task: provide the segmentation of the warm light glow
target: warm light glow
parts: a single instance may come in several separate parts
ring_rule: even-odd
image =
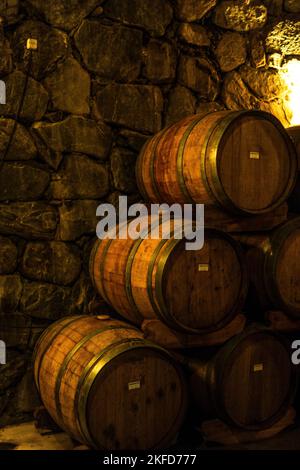
[[[285,64],[281,70],[281,74],[289,90],[288,97],[288,104],[290,108],[292,114],[291,125],[300,125],[300,61],[296,59],[292,59]]]

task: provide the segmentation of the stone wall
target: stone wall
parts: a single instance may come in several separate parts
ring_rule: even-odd
[[[0,172],[0,338],[6,341],[8,348],[8,363],[0,370],[0,425],[29,418],[38,401],[34,392],[31,367],[31,351],[39,334],[49,323],[66,315],[88,313],[95,295],[88,277],[88,255],[95,231],[97,205],[103,201],[116,203],[119,194],[127,194],[133,202],[139,199],[134,174],[134,166],[137,155],[147,137],[169,124],[189,114],[208,110],[249,108],[267,110],[278,116],[286,126],[290,118],[286,89],[277,71],[268,67],[268,55],[277,52],[289,56],[300,55],[300,2],[296,0],[237,1],[197,0],[25,0],[0,0],[0,15],[4,18],[3,29],[0,33],[0,76],[7,84],[7,105],[0,105],[0,158],[5,160]],[[27,38],[38,39],[38,50],[30,52],[26,49]],[[20,103],[26,85],[22,109]]]

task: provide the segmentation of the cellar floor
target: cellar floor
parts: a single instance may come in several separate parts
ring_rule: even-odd
[[[50,434],[46,434],[42,435],[36,428],[34,422],[27,423],[5,427],[0,430],[0,450],[71,450],[74,448],[74,444],[68,435],[64,433]]]
[[[84,446],[76,447],[68,435],[62,432],[54,434],[48,434],[41,435],[35,426],[34,422],[27,423],[5,427],[0,430],[0,450],[74,450],[87,449]],[[263,441],[255,443],[242,444],[234,446],[226,447],[226,449],[247,450],[300,450],[300,426],[295,428],[281,433],[271,439],[267,439]],[[198,448],[199,451],[206,449],[222,449],[218,446],[208,445],[201,443]]]

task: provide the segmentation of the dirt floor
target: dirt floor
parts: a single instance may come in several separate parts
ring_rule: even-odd
[[[31,422],[18,425],[10,426],[0,429],[0,450],[84,450],[88,448],[76,444],[68,435],[63,432],[56,433],[42,434],[37,429],[34,422]],[[226,449],[247,450],[300,450],[300,426],[298,426],[282,432],[273,438],[254,443],[241,444],[228,447]],[[209,449],[220,449],[223,447],[203,442],[198,445],[193,443],[198,451]]]
[[[47,435],[47,434],[42,435],[36,428],[34,422],[24,423],[24,424],[9,426],[0,429],[0,450],[71,450],[74,448],[74,444],[68,435],[64,433],[51,434]]]

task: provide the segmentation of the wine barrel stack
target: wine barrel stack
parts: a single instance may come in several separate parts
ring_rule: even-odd
[[[55,323],[42,334],[35,351],[35,380],[46,408],[58,425],[78,441],[100,450],[165,448],[175,443],[184,422],[199,427],[202,421],[217,419],[238,432],[268,430],[285,416],[292,405],[296,391],[296,372],[291,360],[292,350],[287,336],[266,322],[266,312],[279,310],[290,323],[300,321],[300,215],[300,191],[296,184],[300,164],[297,160],[297,144],[299,153],[300,127],[286,130],[274,116],[260,111],[220,111],[190,116],[164,129],[146,142],[137,160],[136,175],[139,190],[146,204],[204,204],[209,224],[205,223],[204,244],[200,250],[187,250],[188,235],[178,238],[175,221],[145,216],[138,218],[142,233],[138,240],[128,235],[131,221],[115,226],[115,238],[96,239],[90,255],[90,274],[95,289],[111,310],[111,316],[104,316],[100,310],[87,317],[68,317]],[[198,347],[171,349],[167,340],[157,344],[146,337],[145,324],[153,324],[177,338],[190,338]],[[242,313],[247,318],[245,328],[220,341],[222,334]],[[266,228],[265,221],[279,210],[286,215]],[[154,227],[160,237],[150,238]],[[128,237],[118,237],[124,230]],[[287,212],[287,201],[292,212]]]

